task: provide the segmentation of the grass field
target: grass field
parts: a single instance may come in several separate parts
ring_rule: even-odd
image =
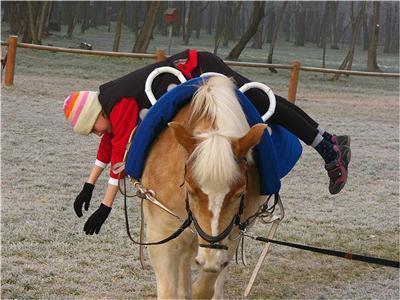
[[[70,91],[97,88],[101,84],[147,64],[151,60],[141,60],[83,56],[18,49],[15,83],[11,88],[2,86],[1,119],[1,298],[152,298],[156,297],[155,278],[151,269],[141,270],[138,261],[137,247],[130,243],[125,233],[122,199],[119,195],[109,218],[98,236],[86,236],[82,230],[84,222],[100,203],[108,176],[103,176],[97,184],[89,211],[80,219],[75,216],[72,203],[82,186],[94,161],[98,142],[97,137],[80,137],[73,133],[64,119],[62,108],[63,101]],[[322,161],[313,149],[305,146],[303,156],[294,169],[283,181],[281,194],[287,215],[278,230],[277,239],[399,260],[399,80],[393,79],[354,77],[343,77],[334,82],[317,73],[301,73],[297,104],[311,115],[325,128],[338,134],[349,134],[352,138],[352,158],[349,181],[343,192],[334,197],[328,193],[327,180]],[[249,298],[256,299],[324,299],[331,298],[396,299],[400,298],[398,270],[314,254],[273,245],[272,250],[260,272]],[[249,268],[232,263],[226,289],[226,298],[241,298],[252,270],[262,249],[262,245],[247,241]],[[101,28],[75,37],[71,40],[55,34],[44,42],[60,46],[72,46],[83,40],[92,43],[95,49],[108,50],[112,49],[112,35]],[[284,44],[276,49],[276,62],[287,63],[296,58],[308,65],[318,66],[321,50],[309,46],[305,48],[291,48],[289,44]],[[271,86],[277,94],[287,95],[288,72],[281,70],[276,76],[263,69],[235,68],[242,74]],[[393,73],[399,70],[398,56],[381,55],[378,61]],[[264,61],[266,50],[246,49],[240,59]],[[344,55],[344,51],[328,51],[329,67],[336,67]],[[121,50],[131,49],[132,33],[124,32]],[[366,54],[356,56],[355,69],[365,69]],[[203,38],[191,46],[202,49],[212,49],[207,39]],[[136,202],[130,203],[133,224],[138,226]],[[165,43],[159,36],[150,46],[150,53]],[[176,43],[174,52],[186,48]],[[263,233],[265,229],[257,226],[254,232]],[[221,49],[223,55],[229,49]]]

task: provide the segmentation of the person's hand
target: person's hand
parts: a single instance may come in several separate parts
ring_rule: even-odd
[[[93,190],[95,186],[94,185],[89,183],[85,183],[82,190],[76,198],[74,204],[74,208],[75,212],[78,217],[82,217],[82,207],[84,203],[85,205],[84,207],[87,212],[90,202],[92,195]]]
[[[88,234],[93,235],[94,233],[98,234],[104,222],[107,218],[111,210],[111,207],[109,207],[103,204],[101,204],[99,208],[91,215],[87,221],[84,226],[84,230],[87,236]]]

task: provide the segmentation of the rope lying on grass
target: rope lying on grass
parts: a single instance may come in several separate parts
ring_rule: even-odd
[[[270,239],[262,237],[256,237],[244,234],[249,237],[255,240],[267,243],[270,243],[282,245],[295,248],[313,252],[339,257],[346,258],[346,259],[359,261],[376,264],[389,267],[400,268],[400,262],[396,261],[379,258],[374,257],[355,254],[349,253],[351,252],[346,252],[328,249],[320,248],[304,245],[294,243],[275,240]]]

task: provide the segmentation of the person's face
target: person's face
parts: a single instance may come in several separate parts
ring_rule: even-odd
[[[107,132],[109,133],[111,132],[111,128],[109,120],[104,114],[105,113],[101,112],[98,117],[93,127],[92,132],[93,133],[100,137],[105,133]]]

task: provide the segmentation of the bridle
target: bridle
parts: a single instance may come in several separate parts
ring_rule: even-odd
[[[194,227],[198,235],[204,240],[208,242],[208,244],[199,244],[199,247],[205,248],[218,249],[228,250],[228,246],[219,244],[217,243],[223,240],[230,235],[234,227],[240,225],[240,219],[242,214],[244,210],[244,198],[245,194],[243,192],[240,197],[240,202],[238,211],[232,219],[230,223],[226,228],[226,229],[219,234],[215,236],[211,236],[204,232],[190,210],[188,193],[187,192],[186,201],[186,209],[189,215],[192,220]]]
[[[193,223],[196,233],[204,240],[209,243],[199,245],[198,247],[225,250],[229,248],[225,245],[218,244],[223,240],[229,236],[234,228],[238,227],[240,232],[243,234],[248,226],[258,217],[274,208],[277,203],[277,198],[278,194],[275,195],[275,202],[271,208],[267,205],[272,195],[269,196],[263,205],[261,205],[257,212],[241,223],[240,221],[244,210],[245,204],[244,206],[245,193],[241,193],[239,207],[237,212],[232,219],[229,225],[219,234],[215,236],[208,235],[201,227],[191,211],[189,201],[189,194],[187,191],[185,202],[187,214],[187,218],[184,220],[167,209],[158,201],[151,200],[154,198],[154,192],[149,189],[146,193],[142,190],[135,195],[141,198],[148,200],[178,219],[183,221],[178,229],[169,236],[159,241],[145,243],[139,242],[132,238],[129,227],[127,203],[126,182],[124,185],[124,204],[126,227],[128,236],[133,243],[144,246],[153,245],[159,245],[170,241],[178,237],[186,228],[190,228],[191,223]],[[245,191],[248,185],[247,160],[244,156],[236,160],[237,164],[243,161],[246,163],[246,173],[245,171],[246,182]],[[139,188],[138,181],[134,181],[134,185]],[[185,176],[186,174],[186,165],[185,167]],[[184,183],[180,186],[182,187]]]

